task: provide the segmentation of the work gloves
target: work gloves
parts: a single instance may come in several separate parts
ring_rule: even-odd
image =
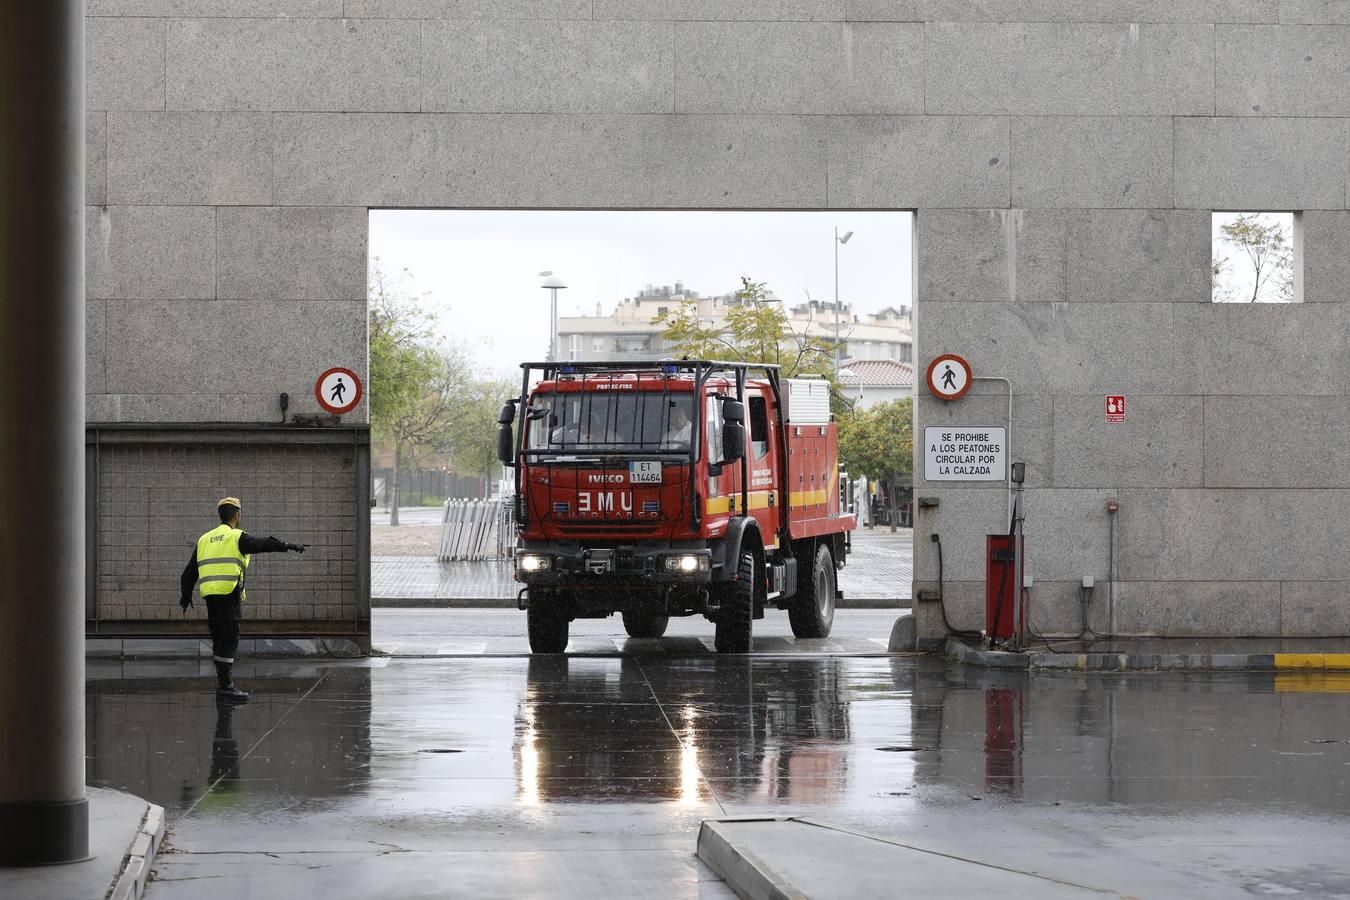
[[[191,608],[194,606],[192,597],[190,594],[182,597],[179,604],[184,614]]]
[[[287,550],[299,553],[304,553],[308,545],[296,543],[287,543],[285,546]]]

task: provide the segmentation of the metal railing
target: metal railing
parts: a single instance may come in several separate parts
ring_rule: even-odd
[[[455,499],[447,500],[443,509],[442,529],[438,557],[442,561],[476,561],[513,558],[515,546],[514,497],[494,500],[473,500]]]

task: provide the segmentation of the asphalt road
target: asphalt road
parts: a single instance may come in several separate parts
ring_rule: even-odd
[[[485,653],[528,654],[525,613],[511,609],[377,609],[372,611],[372,637],[376,649],[394,655],[475,655]],[[787,612],[772,610],[754,624],[756,649],[778,653],[874,653],[883,651],[896,617],[907,610],[849,610],[837,610],[830,638],[826,642],[792,640]],[[665,638],[655,641],[631,641],[627,637],[619,615],[603,619],[585,619],[572,622],[573,651],[610,654],[625,653],[677,652],[686,647],[700,654],[707,651],[691,644],[689,638],[711,643],[714,626],[703,617],[672,618]]]

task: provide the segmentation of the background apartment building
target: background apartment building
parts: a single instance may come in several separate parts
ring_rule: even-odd
[[[696,302],[699,314],[709,326],[724,321],[728,310],[741,302],[735,292],[705,297],[678,281],[674,285],[645,287],[633,297],[622,300],[608,316],[597,302],[594,315],[560,316],[558,326],[560,357],[575,361],[598,361],[660,358],[677,352],[662,337],[663,326],[652,321],[663,312],[678,309],[683,302]],[[890,307],[861,317],[854,313],[851,303],[841,303],[837,320],[833,302],[810,301],[783,309],[794,332],[843,342],[843,359],[889,360],[906,363],[913,362],[912,312],[909,306]]]

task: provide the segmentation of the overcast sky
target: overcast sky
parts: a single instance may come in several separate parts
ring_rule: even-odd
[[[549,292],[540,288],[539,271],[551,270],[569,285],[559,293],[559,315],[606,313],[647,284],[662,285],[682,280],[687,288],[706,295],[733,291],[744,274],[762,282],[791,304],[808,298],[832,302],[834,294],[833,228],[855,233],[840,250],[840,297],[861,313],[912,303],[911,216],[907,213],[423,211],[376,210],[370,213],[370,254],[387,274],[407,268],[414,276],[404,286],[414,293],[430,292],[429,305],[438,312],[443,337],[471,348],[486,373],[509,373],[522,361],[544,359],[549,335]]]

